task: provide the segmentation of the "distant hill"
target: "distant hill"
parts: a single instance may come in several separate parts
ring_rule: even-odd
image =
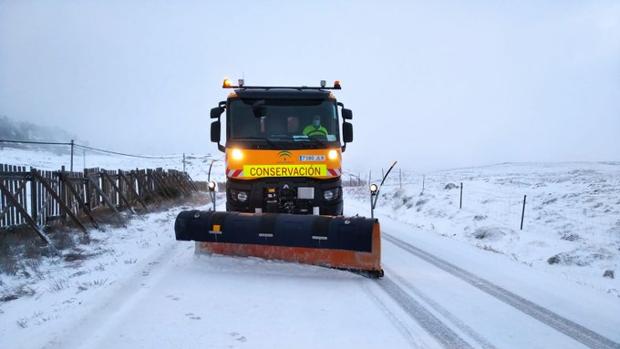
[[[4,115],[0,115],[0,139],[10,140],[31,141],[69,142],[72,138],[78,143],[76,136],[71,134],[64,130],[58,127],[52,127],[42,126],[25,121],[15,121]],[[7,143],[0,142],[0,150],[4,147],[15,148],[39,149],[43,148],[57,152],[63,153],[69,150],[65,147],[39,145]]]

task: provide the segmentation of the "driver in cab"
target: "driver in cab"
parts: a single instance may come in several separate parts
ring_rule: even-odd
[[[326,128],[321,125],[321,118],[319,115],[315,115],[311,124],[307,126],[303,129],[303,134],[308,137],[321,136],[327,137],[328,132],[327,132]]]

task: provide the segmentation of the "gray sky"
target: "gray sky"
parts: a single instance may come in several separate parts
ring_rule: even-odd
[[[45,125],[58,125],[95,145],[122,151],[155,154],[177,152],[218,152],[209,139],[209,110],[229,92],[220,88],[222,77],[245,78],[247,84],[311,85],[321,80],[342,79],[343,88],[336,96],[354,112],[355,141],[345,152],[345,166],[357,170],[385,165],[391,160],[399,160],[403,166],[422,171],[430,169],[516,161],[620,160],[620,2],[616,1],[472,1],[380,2],[344,1],[270,2],[248,1],[50,1],[0,1],[0,114]]]

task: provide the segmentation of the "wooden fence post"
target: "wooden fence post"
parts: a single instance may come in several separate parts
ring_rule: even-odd
[[[151,171],[150,175],[154,183],[157,187],[157,191],[161,191],[166,196],[171,199],[172,199],[176,197],[170,192],[168,187],[167,185],[161,177],[159,171]]]
[[[131,205],[131,204],[123,194],[120,189],[109,175],[109,174],[104,171],[100,172],[104,178],[108,180],[112,187],[117,193],[122,201],[124,201],[130,211],[134,214],[137,214]]]
[[[151,190],[150,185],[148,179],[143,176],[144,172],[137,169],[136,170],[135,174],[140,196],[143,198],[145,197],[145,194],[150,194],[153,200],[158,203],[161,203],[161,201],[156,193],[155,193]]]
[[[37,199],[37,187],[36,182],[32,176],[30,179],[30,202],[31,216],[34,222],[38,222],[38,218]]]
[[[86,203],[82,199],[78,192],[73,186],[69,178],[67,178],[64,174],[60,174],[62,175],[64,181],[68,183],[67,187],[75,199],[78,205],[83,211],[87,216],[95,228],[100,229],[99,225],[92,214],[92,212]],[[81,183],[83,181],[80,179]]]
[[[148,208],[139,195],[135,190],[133,184],[126,177],[123,172],[119,168],[119,177],[125,181],[126,185],[126,186],[133,194],[136,199],[143,207],[148,212]]]
[[[57,193],[60,199],[56,200],[61,201],[64,203],[65,196],[64,183],[61,178],[57,175],[58,188],[58,193]],[[60,215],[62,216],[63,220],[66,220],[67,216],[67,215],[64,209],[61,204]],[[65,166],[63,165],[60,172],[63,173],[66,171]]]
[[[122,215],[120,213],[109,198],[108,197],[102,190],[98,184],[93,180],[91,176],[88,177],[88,179],[91,183],[93,186],[95,190],[102,199],[107,206],[111,208],[116,215],[120,222],[122,226],[126,226],[125,225],[122,219]]]
[[[190,196],[191,194],[191,188],[187,188],[185,181],[181,178],[180,177],[178,172],[176,171],[168,171],[168,176],[172,182],[177,184],[177,186],[184,196]]]
[[[193,181],[190,175],[186,172],[183,173],[183,178],[185,178],[185,179],[189,185],[194,191],[198,191],[198,188]]]
[[[55,192],[55,191],[49,182],[44,178],[37,173],[35,169],[32,172],[33,178],[41,182],[51,196],[57,201],[60,206],[64,211],[84,233],[87,233],[87,229],[85,227],[74,214],[71,209],[62,198],[59,194]],[[60,180],[60,176],[56,177]]]
[[[21,212],[27,223],[41,238],[46,244],[51,244],[51,241],[47,235],[43,231],[30,216],[26,210],[20,205],[16,197],[14,197],[5,185],[0,180],[0,192],[2,192],[10,203],[19,211]]]

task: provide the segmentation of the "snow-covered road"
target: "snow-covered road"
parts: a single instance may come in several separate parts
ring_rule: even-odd
[[[508,290],[414,246],[409,243],[384,232],[386,260],[385,265],[389,279],[393,279],[404,286],[411,298],[419,300],[447,326],[451,326],[455,329],[454,340],[448,341],[449,336],[439,332],[436,339],[449,347],[453,343],[458,347],[502,348],[511,347],[519,348],[550,347],[580,347],[574,340],[589,348],[616,348],[620,347],[617,343],[575,322]],[[584,316],[598,316],[592,311],[587,311]],[[399,249],[408,252],[410,256],[403,256]],[[613,334],[615,329],[607,328],[607,333]],[[430,327],[429,331],[434,332],[436,328]],[[420,316],[413,313],[414,318]]]
[[[6,337],[0,340],[6,347],[85,348],[193,348],[197,347],[220,348],[323,348],[436,348],[620,348],[620,303],[617,298],[511,261],[504,255],[488,252],[456,240],[417,231],[411,226],[380,216],[383,234],[383,259],[386,275],[383,279],[374,280],[343,271],[249,258],[195,255],[193,243],[174,241],[171,223],[154,227],[170,237],[128,274],[120,276],[112,285],[98,290],[97,299],[85,300],[75,317],[38,326],[51,326],[49,331],[33,328],[17,328],[3,333],[16,335],[13,340]],[[348,201],[348,214],[365,214],[367,210],[365,203]],[[27,341],[29,334],[41,337]]]
[[[331,347],[347,347],[352,345],[366,347],[401,347],[409,345],[389,323],[367,294],[364,284],[367,280],[348,273],[253,259],[241,259],[218,256],[194,256],[193,243],[175,243],[149,264],[149,268],[133,279],[124,287],[113,294],[76,326],[58,335],[51,347],[74,348],[198,347],[221,348],[245,345],[249,347],[313,347],[317,345]]]

